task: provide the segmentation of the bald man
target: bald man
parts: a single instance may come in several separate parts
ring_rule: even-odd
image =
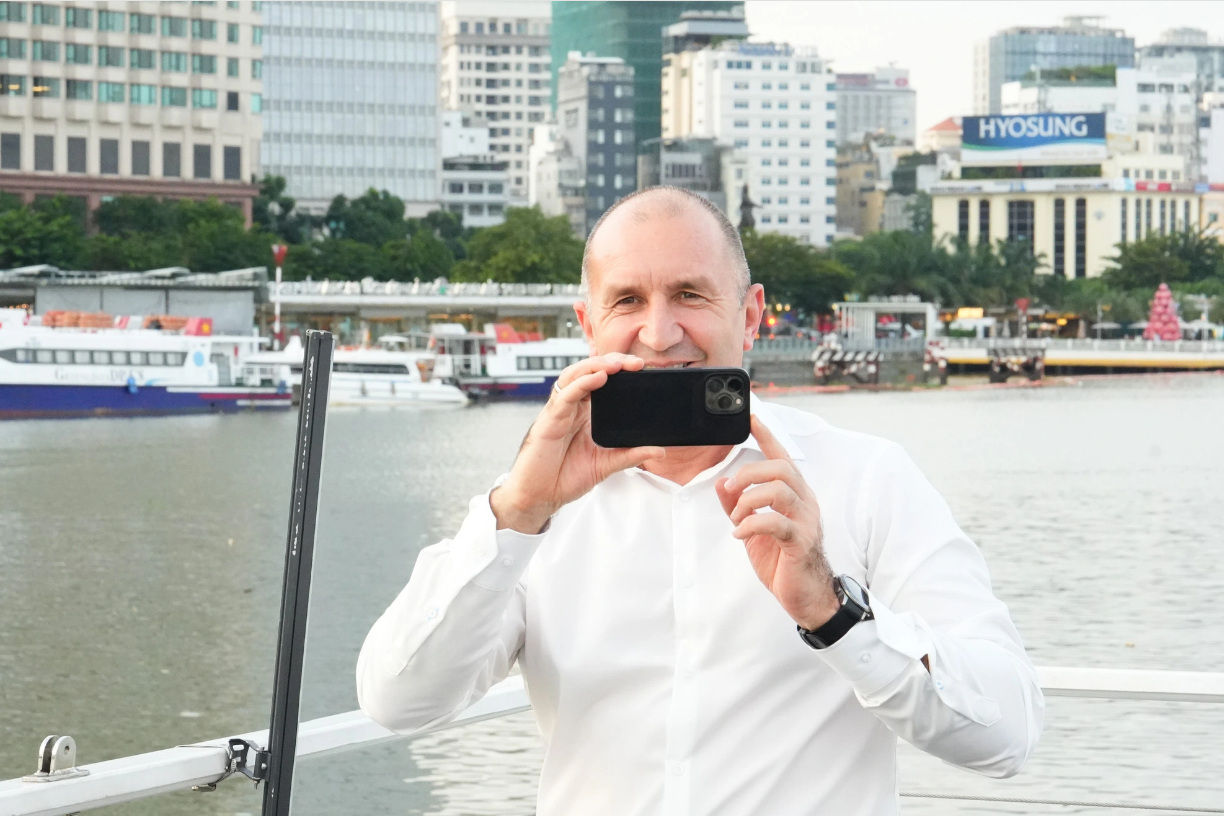
[[[762,286],[752,284],[737,230],[707,201],[677,188],[651,188],[626,197],[604,214],[588,238],[583,263],[584,299],[574,307],[593,355],[563,372],[507,474],[473,501],[456,536],[421,551],[407,586],[368,633],[356,670],[362,711],[401,734],[447,722],[519,666],[546,746],[537,804],[539,816],[818,814],[860,816],[897,813],[896,737],[953,764],[991,776],[1012,776],[1026,762],[1040,734],[1044,704],[1035,673],[1004,605],[993,596],[985,563],[934,489],[896,444],[835,428],[814,415],[751,398],[752,436],[740,446],[602,449],[591,440],[589,398],[614,372],[673,366],[741,367],[765,308]]]

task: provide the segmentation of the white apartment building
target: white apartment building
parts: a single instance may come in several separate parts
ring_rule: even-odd
[[[534,128],[548,119],[551,89],[550,44],[551,4],[543,0],[444,0],[441,5],[441,103],[445,108],[462,111],[473,123],[488,127],[491,151],[508,163],[511,199],[522,206],[528,201],[531,175],[528,156]]]
[[[732,146],[745,160],[745,183],[755,205],[756,230],[786,234],[821,247],[831,242],[836,234],[836,164],[837,114],[835,78],[814,50],[781,44],[728,41],[715,47],[665,56],[662,77],[662,138],[710,137]],[[727,190],[728,201],[741,199],[743,184]]]
[[[461,111],[444,111],[442,118],[442,143],[443,166],[441,177],[441,201],[445,209],[462,217],[464,226],[473,227],[485,227],[503,223],[509,198],[507,161],[489,152],[489,132],[484,126],[474,127]]]
[[[265,20],[264,171],[287,178],[287,193],[296,198],[300,209],[322,214],[337,194],[358,198],[371,188],[386,190],[404,200],[408,216],[421,216],[438,207],[441,165],[438,93],[438,8],[433,2],[307,2],[280,0],[263,4]]]
[[[62,194],[83,199],[90,211],[110,196],[131,195],[201,199],[211,196],[241,206],[249,222],[258,187],[250,181],[260,173],[263,94],[262,3],[245,1],[224,3],[78,2],[69,5],[0,1],[0,189],[30,202],[37,196]]]
[[[916,93],[910,84],[908,69],[889,66],[876,68],[875,73],[836,73],[837,138],[838,144],[861,143],[866,135],[883,135],[892,137],[897,143],[913,145],[916,140]]]

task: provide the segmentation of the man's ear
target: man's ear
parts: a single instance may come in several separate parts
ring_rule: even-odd
[[[576,315],[585,337],[593,353],[595,347],[593,335],[593,326],[588,305],[585,301],[576,301],[573,306]]]
[[[745,298],[745,318],[743,351],[748,351],[753,348],[754,340],[760,326],[765,310],[764,287],[760,284],[753,284],[749,288]]]

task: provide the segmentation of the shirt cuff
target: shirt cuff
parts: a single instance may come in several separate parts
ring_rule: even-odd
[[[542,542],[549,525],[540,534],[529,535],[508,529],[499,530],[486,493],[473,498],[469,505],[469,512],[458,533],[451,542],[450,550],[457,563],[462,565],[461,574],[476,585],[492,591],[504,591],[516,585],[526,570],[531,557]]]
[[[915,629],[869,595],[874,619],[858,623],[834,644],[818,652],[829,666],[851,685],[860,697],[868,697],[887,686],[929,652],[929,647]]]

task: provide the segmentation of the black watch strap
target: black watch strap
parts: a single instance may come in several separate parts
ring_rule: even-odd
[[[847,576],[839,576],[834,579],[835,590],[841,603],[837,612],[822,626],[815,630],[807,630],[797,625],[798,634],[808,645],[815,649],[825,649],[838,641],[858,623],[872,617],[870,608],[866,603],[866,596],[854,581]],[[852,585],[847,588],[844,582],[848,582]]]

